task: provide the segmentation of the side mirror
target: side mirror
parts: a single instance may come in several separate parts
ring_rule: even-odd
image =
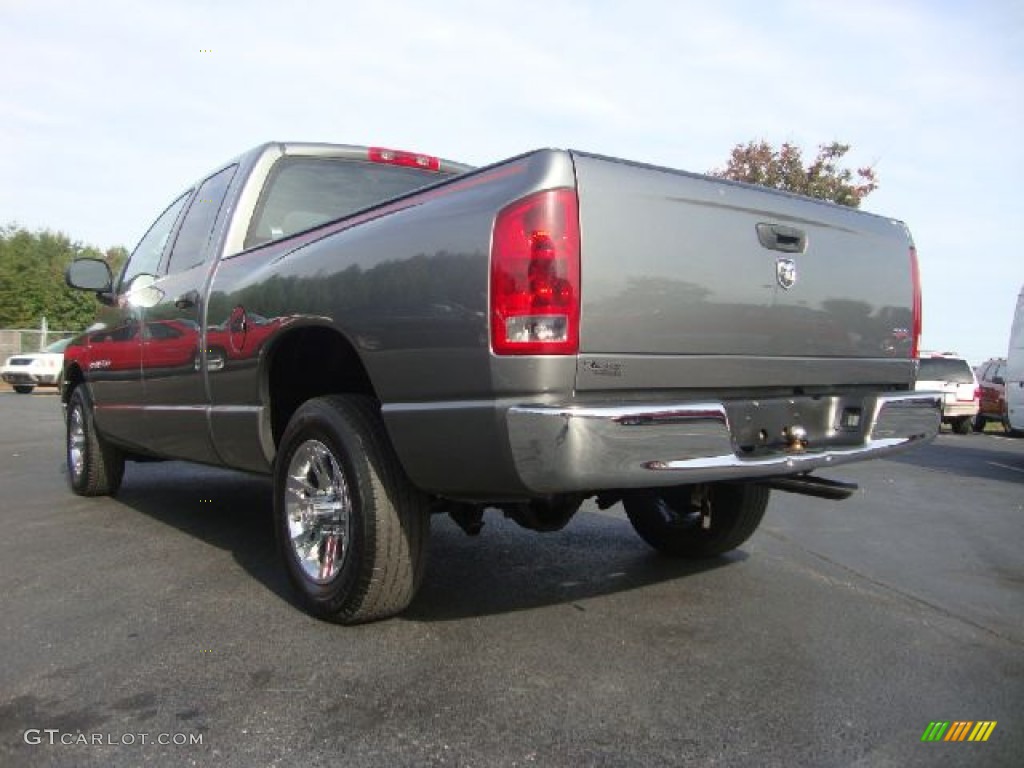
[[[73,261],[65,271],[65,280],[68,286],[76,289],[90,291],[100,294],[109,294],[112,290],[112,274],[108,264],[103,260],[92,258],[81,258]]]

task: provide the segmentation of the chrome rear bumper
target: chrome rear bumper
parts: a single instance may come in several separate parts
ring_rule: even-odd
[[[507,422],[515,465],[522,482],[533,492],[547,493],[664,486],[713,481],[790,475],[891,454],[930,440],[938,433],[941,416],[941,397],[927,392],[863,397],[804,397],[741,401],[603,406],[519,406],[508,409]],[[781,436],[803,433],[806,443]]]

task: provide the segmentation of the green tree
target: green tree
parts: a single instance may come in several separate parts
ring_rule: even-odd
[[[857,168],[855,172],[838,164],[850,149],[849,145],[836,142],[819,145],[817,156],[805,167],[800,148],[787,142],[776,150],[765,139],[736,145],[732,150],[728,164],[724,169],[712,169],[710,175],[779,189],[816,198],[827,200],[856,209],[863,199],[878,187],[877,177],[872,167]]]
[[[75,258],[89,256],[106,260],[116,269],[127,255],[123,247],[110,248],[104,253],[93,247],[74,242],[63,233],[46,230],[30,232],[13,224],[0,228],[0,328],[37,328],[44,315],[51,328],[73,330],[85,327],[91,320],[95,311],[95,300],[91,294],[71,289],[66,286],[63,275],[68,264]]]

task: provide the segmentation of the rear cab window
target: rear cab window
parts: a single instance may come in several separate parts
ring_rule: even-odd
[[[348,159],[321,157],[286,156],[278,160],[271,171],[257,204],[243,245],[245,249],[288,236],[355,213],[435,182],[449,174],[415,168]]]

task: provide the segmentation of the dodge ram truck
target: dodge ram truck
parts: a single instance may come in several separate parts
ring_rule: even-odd
[[[813,474],[818,470],[901,451],[935,437],[941,413],[938,397],[913,391],[922,313],[917,258],[907,227],[899,221],[760,187],[575,151],[542,149],[479,169],[421,154],[345,145],[268,142],[223,165],[175,198],[149,229],[116,277],[102,260],[79,259],[67,269],[67,284],[97,294],[97,324],[67,348],[62,379],[68,473],[72,492],[83,495],[115,494],[128,460],[182,459],[273,476],[275,529],[285,570],[305,610],[333,622],[354,623],[395,615],[411,602],[423,577],[431,514],[446,513],[472,535],[490,509],[536,531],[560,530],[589,498],[602,509],[620,503],[640,538],[668,557],[709,558],[738,547],[756,531],[772,490],[844,499],[856,486]]]

